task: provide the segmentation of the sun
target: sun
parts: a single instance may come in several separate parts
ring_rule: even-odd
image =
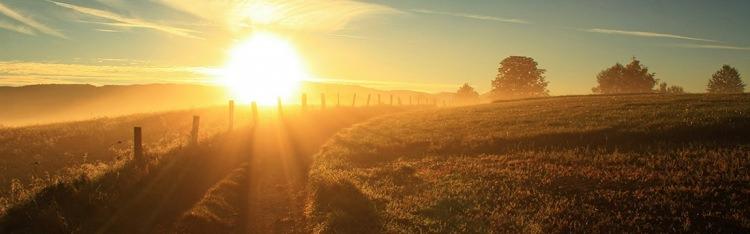
[[[289,99],[298,89],[301,81],[310,78],[302,61],[296,50],[289,41],[269,32],[255,32],[245,41],[239,44],[231,50],[228,61],[220,72],[220,80],[230,91],[233,98],[237,101],[243,103],[256,102],[263,105],[274,104],[279,97],[285,100]]]

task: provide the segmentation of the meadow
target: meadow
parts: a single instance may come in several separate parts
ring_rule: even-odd
[[[0,129],[0,168],[3,172],[0,176],[0,214],[4,212],[10,205],[25,199],[47,186],[77,178],[83,175],[91,177],[101,174],[128,161],[132,157],[133,126],[143,127],[144,146],[147,154],[158,155],[187,144],[191,127],[192,115],[200,115],[203,119],[202,130],[198,133],[203,140],[227,129],[227,109],[211,108],[131,115],[113,118],[102,118],[85,121],[6,128]]]
[[[421,110],[377,118],[340,132],[318,152],[310,171],[308,199],[306,211],[310,231],[328,233],[444,233],[528,232],[533,233],[562,232],[748,232],[750,224],[750,95],[645,95],[635,95],[558,97],[501,102],[467,107]]]
[[[6,146],[25,146],[29,148],[46,150],[36,158],[43,167],[36,172],[27,169],[26,173],[39,173],[53,179],[38,179],[33,175],[29,185],[20,186],[12,185],[20,179],[12,179],[0,221],[0,233],[48,233],[95,232],[202,233],[211,231],[242,232],[249,230],[271,230],[287,227],[290,222],[299,227],[305,228],[303,208],[306,196],[288,197],[286,193],[304,194],[306,174],[313,155],[328,138],[339,130],[372,117],[405,110],[397,107],[341,108],[300,110],[292,107],[285,109],[283,116],[278,114],[274,108],[261,108],[259,121],[252,121],[248,106],[237,106],[234,131],[228,131],[227,107],[220,107],[197,110],[135,115],[118,118],[7,129],[9,141]],[[147,157],[144,162],[133,161],[130,150],[133,126],[143,126]],[[187,145],[193,114],[201,116],[201,136],[197,145]],[[52,134],[63,134],[61,138],[42,147],[28,144]],[[10,150],[16,154],[6,163],[18,165],[27,165],[26,152]],[[85,158],[73,151],[101,149]],[[28,138],[10,137],[21,133],[32,136]],[[20,168],[15,176],[21,179],[25,172]],[[77,157],[59,159],[60,155],[72,155]],[[122,140],[120,144],[110,144]]]
[[[465,107],[388,106],[327,108],[311,107],[304,111],[292,106],[279,115],[274,108],[261,109],[259,121],[252,121],[248,106],[237,106],[234,131],[228,131],[227,107],[155,113],[55,124],[0,129],[5,182],[0,229],[3,233],[139,232],[154,233],[399,233],[448,232],[477,233],[498,232],[747,232],[750,228],[750,95],[674,95],[640,94],[555,97],[506,101]],[[131,160],[132,126],[143,126],[147,157],[143,163]],[[187,145],[192,115],[201,115],[200,144]]]

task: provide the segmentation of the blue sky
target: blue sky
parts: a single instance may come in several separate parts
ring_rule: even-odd
[[[313,76],[323,79],[389,89],[414,89],[428,91],[452,91],[466,81],[483,91],[487,91],[500,61],[507,56],[520,55],[534,57],[547,72],[552,94],[585,94],[594,86],[597,72],[617,62],[628,62],[633,55],[643,61],[660,80],[685,87],[689,92],[703,92],[708,79],[723,64],[733,65],[743,73],[750,71],[750,1],[646,0],[617,1],[611,0],[587,1],[478,1],[402,0],[355,1],[221,0],[0,0],[0,85],[18,85],[38,83],[73,83],[118,84],[168,82],[211,82],[210,70],[222,66],[233,47],[258,30],[272,30],[292,42]]]

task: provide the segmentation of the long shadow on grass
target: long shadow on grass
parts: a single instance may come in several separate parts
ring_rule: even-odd
[[[0,219],[0,233],[69,233],[73,232],[92,233],[123,233],[164,232],[170,228],[171,223],[203,197],[206,191],[235,167],[248,158],[246,146],[247,134],[238,133],[220,135],[198,145],[174,150],[143,165],[131,162],[94,180],[81,178],[71,182],[58,184],[45,189],[27,202],[10,209],[6,216]]]
[[[247,223],[242,224],[250,232],[293,233],[308,233],[304,212],[306,195],[308,171],[312,162],[313,156],[329,138],[341,129],[373,116],[394,111],[386,108],[382,109],[359,109],[337,108],[332,110],[320,111],[309,111],[301,113],[289,113],[280,119],[277,126],[274,130],[277,138],[272,140],[264,139],[256,142],[264,142],[267,146],[257,152],[257,156],[250,165],[248,185],[251,189],[247,195],[246,207]]]
[[[548,218],[555,221],[582,220],[591,222],[576,226],[563,223],[542,223],[545,231],[582,232],[593,226],[604,232],[613,230],[635,232],[653,231],[662,232],[675,232],[674,227],[701,232],[746,232],[746,223],[741,223],[740,218],[721,216],[738,207],[747,207],[747,199],[740,199],[748,187],[746,182],[727,180],[696,185],[694,181],[687,181],[683,184],[666,184],[661,180],[632,181],[622,178],[616,183],[602,184],[601,180],[580,176],[555,177],[551,184],[523,183],[524,190],[567,199],[585,199],[573,204],[586,204],[597,208],[592,210],[606,215],[594,215],[585,209],[566,209]],[[452,144],[442,144],[441,139],[413,139],[408,136],[388,136],[362,126],[356,130],[367,132],[363,136],[376,136],[377,140],[350,139],[348,134],[336,138],[336,145],[342,153],[335,152],[329,157],[346,157],[346,160],[330,160],[334,166],[340,166],[348,170],[357,166],[367,167],[382,163],[388,163],[400,157],[410,157],[464,154],[501,154],[518,150],[531,150],[548,151],[587,148],[625,152],[662,152],[666,149],[694,146],[709,149],[726,147],[731,148],[750,144],[750,117],[725,120],[722,124],[698,126],[681,126],[637,132],[633,126],[622,126],[590,131],[555,133],[513,138],[497,138],[472,145],[465,145],[459,140]],[[355,229],[360,221],[367,220],[371,207],[377,207],[376,200],[363,198],[358,188],[330,171],[324,170],[311,177],[313,221],[324,229],[319,231],[360,233],[369,230],[378,230],[379,226],[371,228]],[[435,209],[424,210],[420,215],[431,217],[450,224],[451,215],[462,209],[461,204],[452,200],[438,201]],[[702,188],[713,188],[709,194],[691,190],[670,191],[667,187],[691,186],[691,184]],[[599,190],[615,191],[624,198],[605,201],[601,195],[590,195]],[[637,223],[619,223],[620,214],[634,212],[623,216],[630,218],[636,217]],[[530,202],[530,210],[539,207],[539,199],[527,199],[513,202]],[[682,214],[689,218],[687,227],[682,219],[673,217]],[[650,194],[628,193],[639,189]],[[658,196],[668,197],[669,202],[659,201]],[[377,212],[371,220],[377,221]],[[609,223],[596,223],[606,219]],[[498,190],[497,194],[509,191]],[[674,213],[676,209],[683,213]]]

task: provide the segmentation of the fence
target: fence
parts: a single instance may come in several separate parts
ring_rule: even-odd
[[[408,105],[402,105],[402,97],[398,95],[395,97],[396,105],[394,105],[394,95],[390,93],[389,98],[388,106],[415,106],[424,105],[437,106],[438,98],[429,98],[419,95],[415,97],[411,95],[408,96]],[[143,131],[142,127],[138,126],[133,128],[133,160],[144,163],[145,159],[142,135]],[[199,138],[200,116],[193,116],[192,128],[190,133],[189,144],[193,146],[198,144]],[[231,99],[228,103],[228,131],[234,130],[235,114],[235,101]],[[251,124],[256,125],[259,121],[258,106],[256,102],[251,102],[250,106],[251,112]],[[300,105],[302,112],[308,111],[308,96],[304,92],[301,96]],[[284,108],[281,97],[277,97],[277,111],[279,116],[283,116]],[[320,110],[326,110],[326,97],[325,93],[320,93]],[[363,106],[370,107],[372,94],[368,94]],[[357,107],[357,93],[353,93],[351,107]],[[341,107],[341,96],[339,92],[336,95],[336,107]],[[384,106],[381,98],[381,94],[377,94],[377,106]],[[442,100],[443,106],[446,106],[446,100]],[[416,100],[416,105],[412,101],[414,97]]]

